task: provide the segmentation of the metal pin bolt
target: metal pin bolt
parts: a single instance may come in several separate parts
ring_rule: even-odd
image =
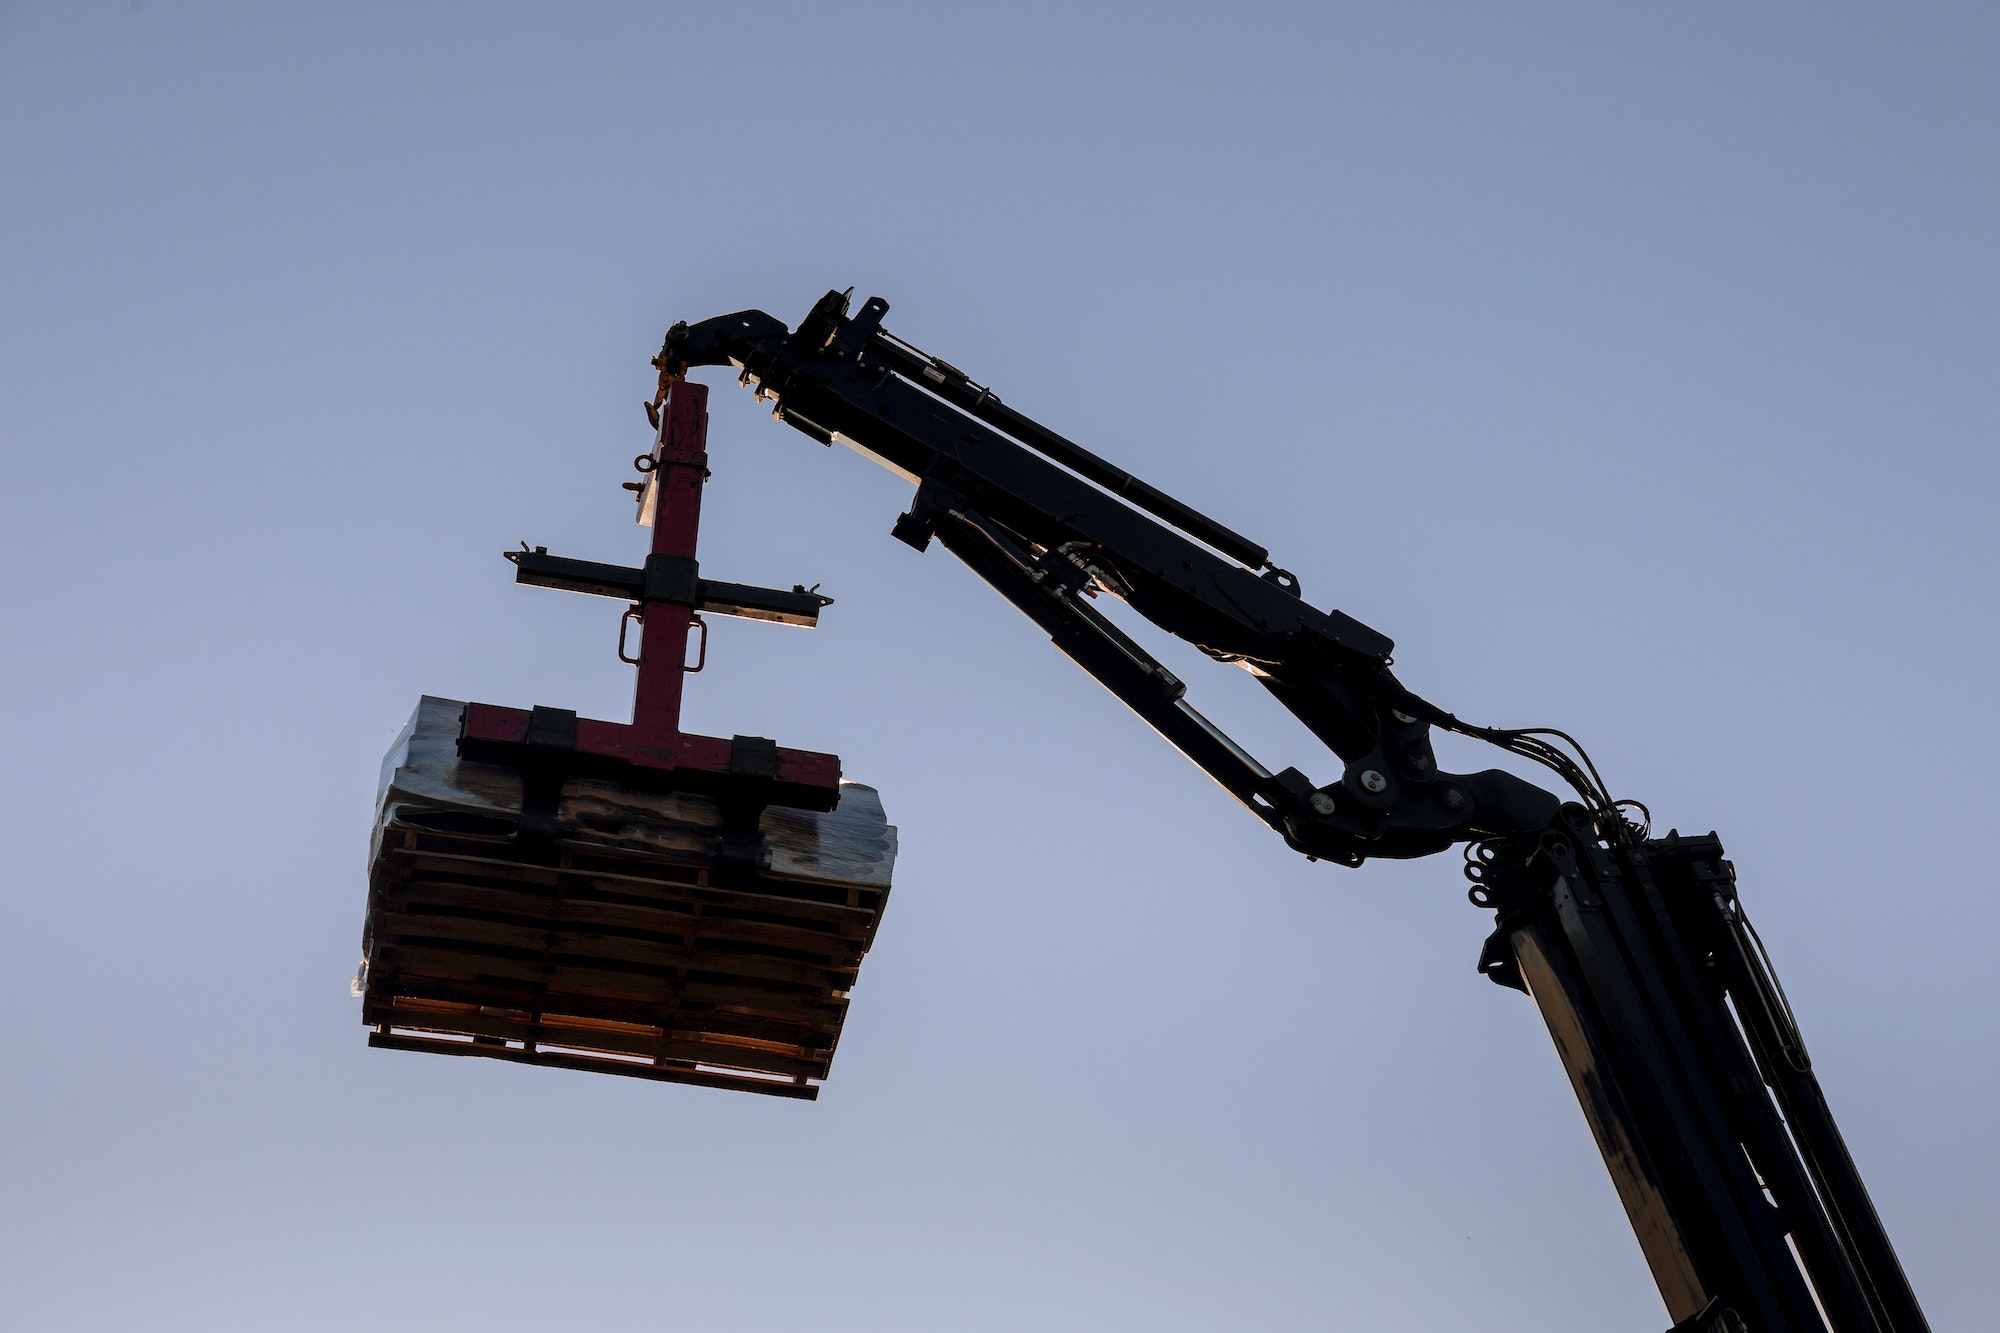
[[[1315,814],[1322,816],[1332,815],[1337,805],[1331,795],[1323,791],[1315,791],[1308,799],[1308,805]]]
[[[1444,786],[1439,794],[1439,801],[1444,809],[1451,812],[1458,812],[1466,806],[1466,798],[1463,792],[1452,786]]]
[[[1392,718],[1397,722],[1403,724],[1411,724],[1417,722],[1416,718],[1400,711],[1392,709],[1391,714]]]
[[[1371,793],[1379,793],[1385,790],[1388,784],[1388,780],[1384,774],[1377,770],[1369,769],[1362,772],[1359,779],[1363,788]]]

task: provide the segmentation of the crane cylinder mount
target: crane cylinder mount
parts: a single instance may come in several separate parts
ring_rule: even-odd
[[[706,387],[666,374],[648,411],[656,428],[653,450],[637,459],[639,521],[652,529],[651,551],[640,568],[554,557],[541,548],[511,552],[517,582],[624,599],[619,655],[638,669],[632,722],[600,722],[557,708],[520,709],[423,697],[383,764],[372,843],[363,961],[356,982],[371,1046],[506,1060],[811,1099],[830,1067],[859,965],[871,944],[888,896],[897,840],[873,788],[841,780],[839,758],[740,735],[727,740],[683,733],[678,722],[685,677],[706,667],[707,613],[812,627],[829,599],[800,586],[787,592],[702,579],[695,558],[701,491],[708,474]]]

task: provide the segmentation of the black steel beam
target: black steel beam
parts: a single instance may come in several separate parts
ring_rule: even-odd
[[[642,569],[554,556],[539,549],[504,553],[517,566],[516,583],[638,602],[651,596],[659,600],[685,600],[699,611],[810,628],[816,627],[820,611],[833,599],[801,587],[786,591],[698,578],[690,560],[683,570]],[[680,576],[675,590],[661,591],[676,573]]]

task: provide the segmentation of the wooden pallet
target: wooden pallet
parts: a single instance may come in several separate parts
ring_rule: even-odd
[[[766,810],[754,859],[725,858],[719,811],[704,797],[626,789],[600,780],[572,779],[564,786],[552,842],[517,841],[522,781],[518,771],[459,761],[455,747],[460,703],[425,697],[385,764],[373,845],[360,991],[372,1046],[491,1058],[811,1099],[828,1073],[860,962],[872,942],[888,893],[896,840],[872,788],[843,782],[839,807],[824,814],[785,809]]]

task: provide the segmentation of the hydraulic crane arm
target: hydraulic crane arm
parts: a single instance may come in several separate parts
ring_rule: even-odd
[[[1558,799],[1506,772],[1439,773],[1429,738],[1433,725],[1487,736],[1407,691],[1390,671],[1392,641],[1340,611],[1317,611],[1262,548],[1014,411],[948,364],[919,352],[880,329],[888,303],[873,297],[850,319],[844,294],[832,292],[792,331],[763,312],[745,312],[672,329],[659,359],[664,385],[692,366],[734,364],[783,421],[822,443],[842,442],[910,480],[918,492],[893,534],[921,550],[935,538],[1050,634],[1051,640],[1300,851],[1353,866],[1370,856],[1421,857],[1462,841],[1545,827],[1558,811]],[[1183,683],[1089,604],[1098,593],[1114,594],[1154,624],[1220,660],[1242,664],[1344,762],[1338,779],[1318,786],[1297,769],[1267,770],[1187,703]]]
[[[1928,1326],[1833,1121],[1786,1003],[1738,900],[1733,870],[1716,838],[1651,837],[1638,804],[1613,800],[1587,759],[1560,733],[1474,727],[1409,692],[1391,673],[1391,640],[1345,614],[1315,609],[1263,548],[1002,404],[990,390],[882,329],[888,303],[873,297],[850,317],[846,294],[830,291],[795,329],[757,310],[672,327],[661,350],[654,418],[690,367],[733,365],[781,420],[823,444],[842,442],[917,486],[893,534],[921,551],[936,539],[1049,634],[1052,641],[1302,853],[1355,866],[1369,857],[1417,857],[1467,842],[1471,901],[1497,914],[1478,969],[1498,984],[1528,993],[1543,1015],[1678,1333],[1928,1333]],[[1341,760],[1339,776],[1318,785],[1298,768],[1267,769],[1187,704],[1183,683],[1091,604],[1099,593],[1118,597],[1154,624],[1219,660],[1243,666]],[[1551,767],[1577,792],[1570,803],[1505,772],[1439,773],[1430,744],[1433,728],[1474,736]],[[642,574],[530,554],[516,554],[520,580],[617,594]],[[749,613],[806,623],[824,599],[716,584]]]

